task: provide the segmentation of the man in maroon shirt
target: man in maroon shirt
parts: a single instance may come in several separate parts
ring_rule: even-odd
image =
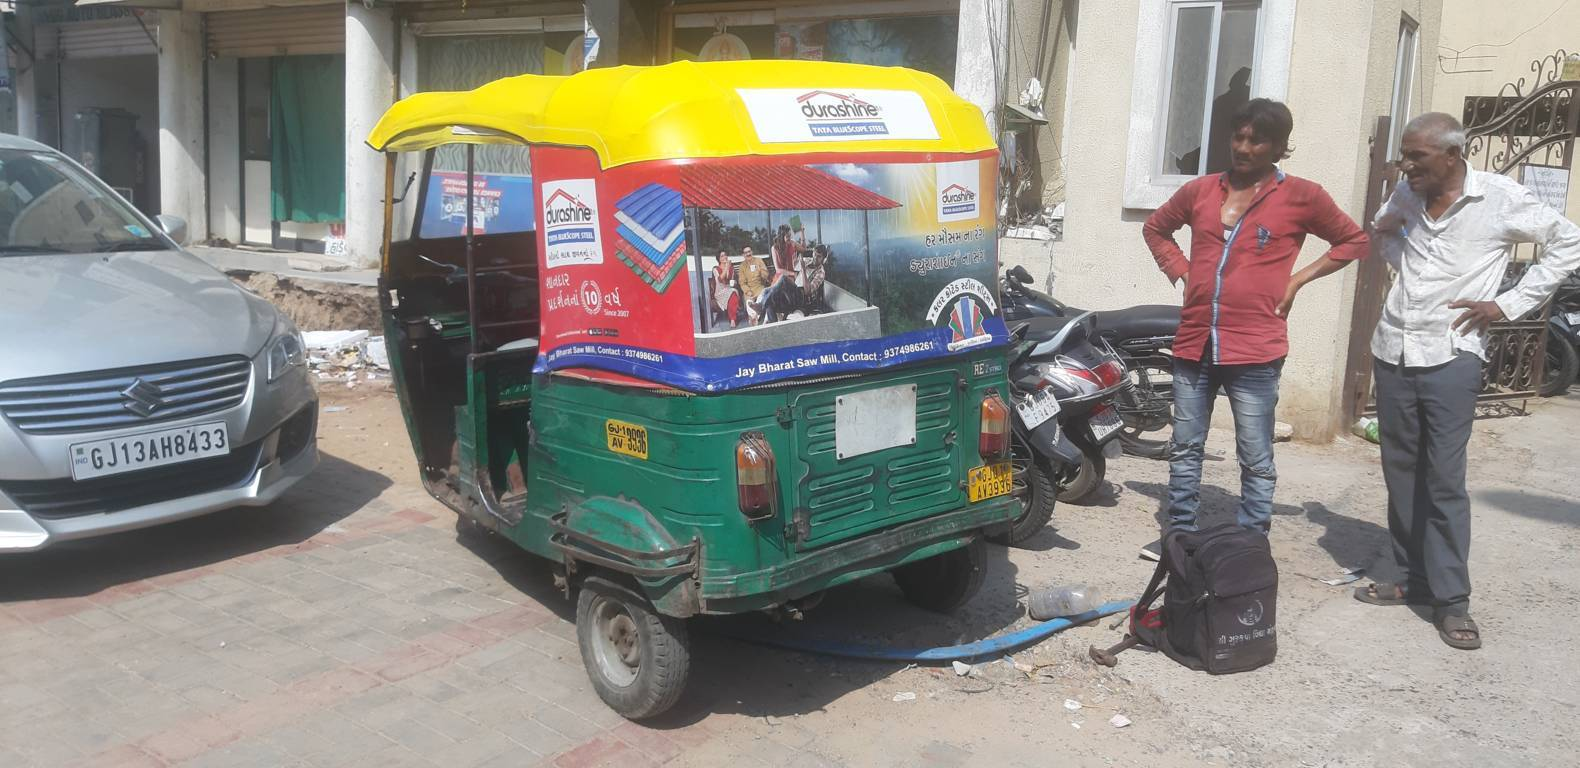
[[[1288,156],[1292,117],[1285,104],[1257,98],[1240,107],[1232,119],[1230,170],[1190,180],[1148,218],[1142,233],[1159,267],[1173,282],[1186,281],[1180,328],[1174,346],[1174,410],[1168,515],[1171,528],[1196,529],[1204,445],[1218,391],[1228,394],[1234,419],[1241,474],[1241,500],[1236,519],[1244,527],[1268,533],[1276,475],[1272,447],[1279,378],[1288,347],[1286,319],[1298,291],[1307,283],[1339,270],[1368,251],[1367,237],[1318,184],[1285,174],[1275,163]],[[1323,256],[1292,276],[1293,266],[1308,233],[1333,246]],[[1184,225],[1192,229],[1189,258],[1172,237]],[[1143,555],[1156,560],[1156,544],[1143,548]]]

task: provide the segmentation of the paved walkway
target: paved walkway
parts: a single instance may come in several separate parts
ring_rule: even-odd
[[[695,624],[697,674],[682,706],[650,728],[623,722],[591,693],[574,643],[573,607],[553,589],[547,568],[500,540],[457,539],[453,515],[418,489],[393,397],[327,393],[322,442],[327,459],[316,473],[271,508],[231,512],[0,560],[0,766],[551,766],[1108,765],[1554,765],[1575,755],[1580,659],[1572,644],[1580,521],[1572,444],[1580,397],[1549,404],[1534,417],[1482,421],[1473,447],[1478,532],[1473,565],[1488,648],[1474,655],[1445,649],[1427,624],[1403,609],[1372,609],[1315,580],[1356,564],[1385,570],[1380,484],[1371,445],[1280,446],[1281,485],[1273,539],[1282,570],[1279,661],[1257,673],[1219,678],[1190,673],[1153,654],[1129,653],[1115,671],[1084,661],[1086,645],[1112,643],[1120,635],[1105,624],[1074,629],[1005,663],[981,664],[966,678],[944,669],[847,662],[764,649],[724,638],[736,625],[712,620]],[[885,578],[837,589],[805,624],[769,629],[919,647],[974,639],[1026,623],[1020,606],[1026,587],[1088,580],[1116,597],[1140,588],[1151,566],[1133,557],[1155,515],[1164,477],[1161,464],[1125,459],[1111,465],[1112,496],[1099,507],[1059,507],[1058,528],[992,564],[987,588],[963,615],[945,619],[909,609]],[[1209,517],[1232,515],[1236,471],[1229,436],[1215,433],[1204,498]],[[1108,724],[1117,712],[1135,721],[1123,730]]]

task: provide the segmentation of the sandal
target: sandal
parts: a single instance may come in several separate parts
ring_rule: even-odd
[[[1450,647],[1463,650],[1474,650],[1481,648],[1481,641],[1478,628],[1474,621],[1468,616],[1451,616],[1440,616],[1436,622],[1440,637]],[[1468,638],[1455,637],[1454,633],[1466,633],[1472,636]]]
[[[1359,587],[1354,590],[1355,599],[1369,604],[1385,606],[1393,606],[1406,605],[1408,601],[1406,587],[1394,583],[1380,582],[1363,587]]]

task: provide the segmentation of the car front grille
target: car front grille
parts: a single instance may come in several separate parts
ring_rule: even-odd
[[[0,490],[26,512],[43,519],[62,519],[94,514],[114,512],[238,486],[248,482],[256,471],[263,444],[261,440],[237,449],[226,455],[76,482],[70,478],[26,481],[0,481]]]
[[[251,361],[237,356],[6,382],[0,385],[0,413],[21,431],[33,434],[62,434],[122,428],[193,417],[229,409],[244,401],[251,378]]]

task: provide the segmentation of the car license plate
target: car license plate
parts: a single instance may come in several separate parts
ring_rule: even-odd
[[[1567,312],[1564,316],[1571,326],[1580,326],[1580,312]]]
[[[1026,429],[1031,430],[1059,414],[1060,410],[1060,405],[1056,397],[1051,390],[1043,389],[1029,394],[1016,400],[1016,409]]]
[[[222,422],[179,427],[129,436],[70,445],[73,479],[80,480],[117,474],[228,454],[230,447],[226,425]]]
[[[968,472],[968,483],[969,501],[974,503],[986,499],[1009,494],[1012,490],[1013,476],[1012,462],[1006,461],[973,468]]]
[[[1091,412],[1090,423],[1095,441],[1100,444],[1122,427],[1123,423],[1117,411],[1112,406],[1104,406]]]

